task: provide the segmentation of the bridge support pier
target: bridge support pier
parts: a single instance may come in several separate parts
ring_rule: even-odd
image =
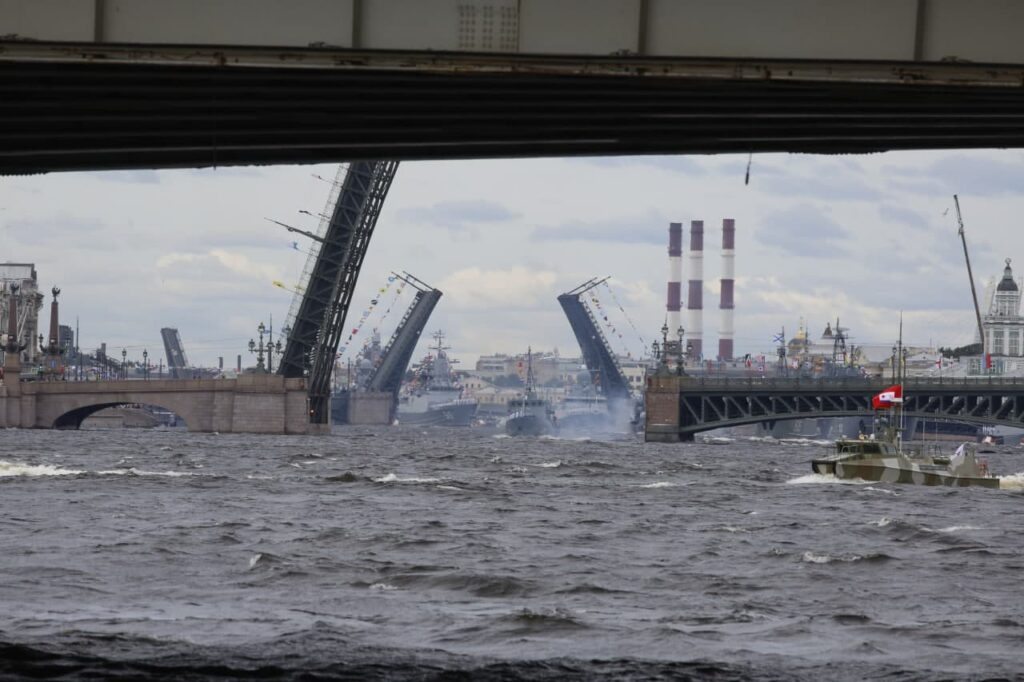
[[[648,377],[645,395],[645,442],[685,442],[694,440],[693,434],[680,434],[681,414],[679,397],[682,382],[688,378],[669,375],[655,375]]]

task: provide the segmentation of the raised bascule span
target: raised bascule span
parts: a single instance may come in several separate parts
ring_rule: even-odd
[[[329,428],[331,379],[338,347],[362,263],[386,196],[398,167],[398,161],[355,161],[338,173],[316,240],[319,245],[311,253],[307,279],[289,315],[287,343],[277,372],[287,378],[308,376],[310,424]]]
[[[567,317],[579,344],[587,369],[598,378],[601,393],[606,397],[608,409],[613,411],[615,403],[631,401],[631,393],[629,385],[608,342],[589,307],[581,297],[590,290],[606,281],[607,277],[599,280],[594,278],[559,296],[558,301]]]
[[[168,365],[168,374],[170,379],[183,379],[188,378],[187,369],[189,365],[181,340],[178,328],[161,328],[161,335],[163,342]]]
[[[416,289],[416,295],[397,326],[388,343],[382,352],[379,364],[369,378],[364,387],[366,391],[389,393],[393,398],[391,405],[392,420],[397,407],[399,390],[417,344],[428,321],[442,294],[440,290],[433,288],[408,273],[397,276]]]

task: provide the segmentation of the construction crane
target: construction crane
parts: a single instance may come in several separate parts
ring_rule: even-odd
[[[966,241],[964,226],[959,205],[958,196],[954,194],[954,199],[959,227],[958,232],[962,242],[965,259],[976,316],[977,323],[981,347],[981,354],[983,369],[988,369],[988,358],[986,354],[986,350],[985,335],[982,323],[979,304],[974,280],[971,268]]]

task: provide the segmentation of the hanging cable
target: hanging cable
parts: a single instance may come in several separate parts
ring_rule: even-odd
[[[606,280],[603,284],[608,291],[614,303],[623,314],[627,322],[636,334],[641,344],[641,349],[646,349],[647,345],[642,335],[618,299],[613,289]]]
[[[363,328],[370,315],[377,307],[388,291],[396,280],[401,282],[398,289],[399,294],[404,287],[406,283],[393,275],[389,275],[387,282],[383,287],[378,288],[370,302],[369,306],[362,312],[359,320],[348,335],[346,340],[344,340],[335,356],[336,360],[342,357],[350,344]],[[391,307],[389,305],[388,313]]]

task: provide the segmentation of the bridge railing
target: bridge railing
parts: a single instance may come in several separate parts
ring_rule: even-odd
[[[680,387],[682,391],[716,389],[731,390],[754,389],[774,389],[778,390],[799,389],[817,390],[840,389],[851,389],[878,390],[891,386],[894,382],[889,379],[850,377],[833,378],[789,377],[694,377],[683,377]],[[992,387],[1012,387],[1024,391],[1024,377],[987,376],[989,377],[915,377],[904,379],[903,386],[906,393],[918,390],[938,388],[954,388],[960,386],[975,388]]]

